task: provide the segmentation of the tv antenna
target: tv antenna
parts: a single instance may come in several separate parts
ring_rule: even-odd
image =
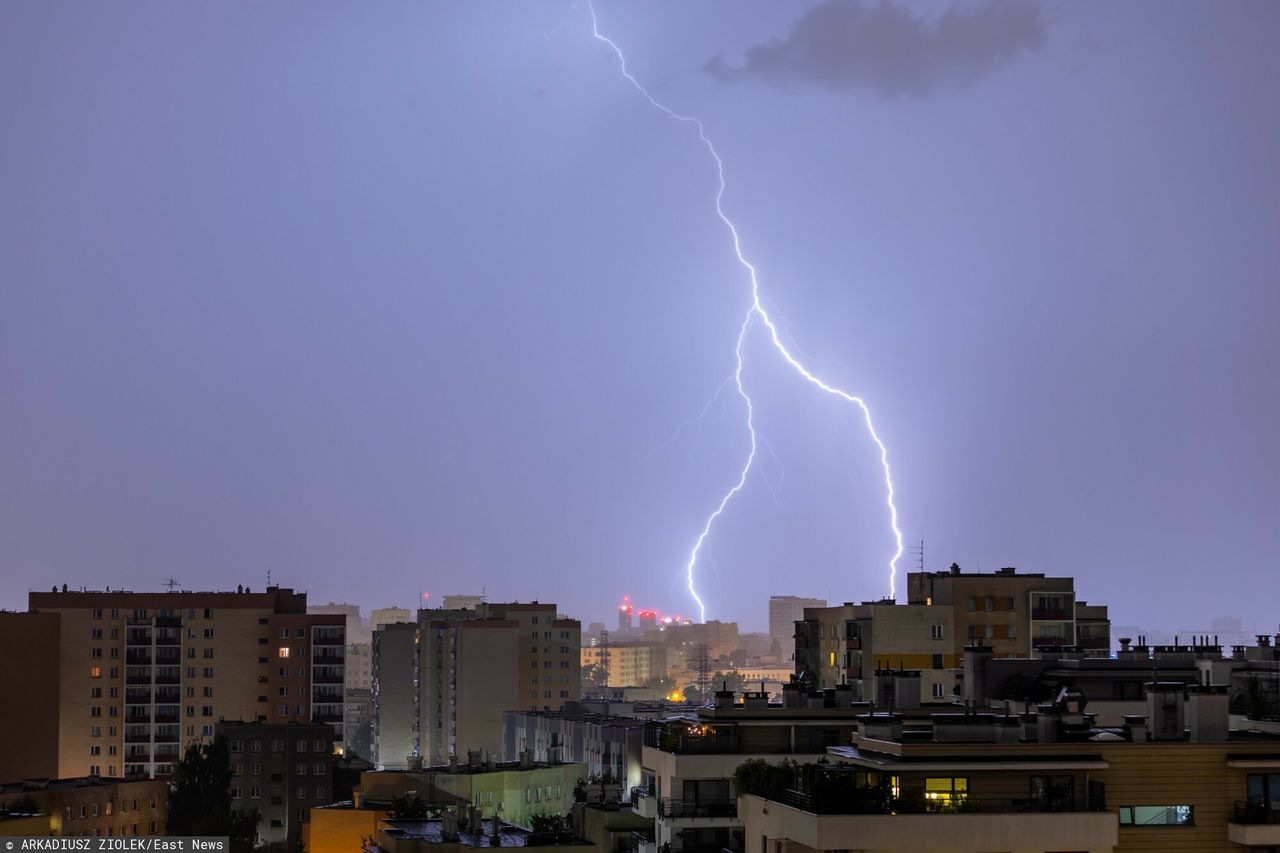
[[[163,582],[169,592],[173,592],[178,587],[182,586],[182,583],[174,577],[170,576]]]
[[[906,548],[907,552],[913,555],[917,558],[917,564],[920,572],[924,572],[925,568],[925,542],[923,538],[918,546],[910,546]]]

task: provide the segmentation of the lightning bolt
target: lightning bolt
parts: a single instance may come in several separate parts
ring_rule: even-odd
[[[899,527],[892,474],[886,446],[875,429],[870,409],[863,399],[825,382],[807,369],[784,344],[777,325],[763,305],[756,267],[744,255],[738,230],[724,210],[723,197],[727,187],[723,161],[706,133],[704,124],[696,117],[678,113],[653,97],[643,84],[629,71],[625,55],[617,43],[601,33],[593,1],[588,0],[587,7],[590,14],[594,37],[609,47],[616,56],[621,74],[650,105],[675,121],[693,126],[717,169],[718,187],[714,199],[716,213],[731,235],[733,248],[738,262],[749,275],[751,303],[739,331],[735,348],[736,366],[733,378],[737,392],[746,405],[750,449],[737,480],[723,496],[713,512],[708,516],[691,550],[686,566],[687,588],[699,607],[701,622],[706,620],[706,606],[696,591],[694,569],[715,522],[723,515],[730,502],[744,487],[757,455],[758,439],[754,424],[753,402],[743,383],[744,359],[744,344],[753,325],[757,321],[764,327],[774,348],[786,363],[806,381],[826,393],[856,405],[860,410],[871,438],[878,449],[886,491],[886,503],[896,548],[889,562],[889,599],[895,599],[897,563],[904,551],[902,532]]]

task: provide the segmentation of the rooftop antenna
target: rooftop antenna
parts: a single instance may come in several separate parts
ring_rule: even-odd
[[[923,573],[925,570],[925,543],[923,538],[918,546],[911,546],[906,549],[908,553],[916,556],[919,571]]]
[[[163,582],[169,592],[172,592],[183,584],[174,577],[170,576]]]

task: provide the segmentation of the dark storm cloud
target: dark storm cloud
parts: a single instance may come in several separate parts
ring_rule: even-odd
[[[705,69],[724,80],[756,79],[776,84],[814,84],[835,90],[866,88],[884,96],[925,96],[943,87],[965,87],[1002,68],[1023,53],[1040,49],[1047,42],[1047,24],[1039,4],[1020,0],[989,0],[962,7],[953,6],[937,16],[918,15],[898,4],[883,2],[873,4],[849,0],[825,0],[799,19],[785,38],[775,38],[747,49],[742,67],[731,67],[716,56]]]

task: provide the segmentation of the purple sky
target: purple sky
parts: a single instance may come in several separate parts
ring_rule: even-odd
[[[26,590],[56,583],[153,589],[172,574],[192,589],[278,582],[310,590],[313,600],[409,605],[422,590],[553,600],[584,621],[604,617],[625,591],[640,605],[691,614],[683,563],[705,517],[735,478],[747,446],[741,402],[730,392],[667,444],[730,373],[748,286],[712,205],[716,173],[692,131],[655,111],[623,80],[580,3],[262,3],[222,4],[10,2],[0,12],[0,606],[25,607]],[[657,98],[703,118],[726,163],[726,198],[771,309],[813,372],[868,400],[891,456],[905,538],[926,541],[928,565],[1075,574],[1081,598],[1111,604],[1114,622],[1197,627],[1224,613],[1272,629],[1280,542],[1280,172],[1279,5],[1267,2],[1097,3],[599,3],[600,22]],[[861,600],[885,595],[891,541],[876,453],[855,411],[799,382],[758,334],[746,345],[746,381],[770,450],[712,534],[698,580],[711,616],[763,628],[769,593]]]

